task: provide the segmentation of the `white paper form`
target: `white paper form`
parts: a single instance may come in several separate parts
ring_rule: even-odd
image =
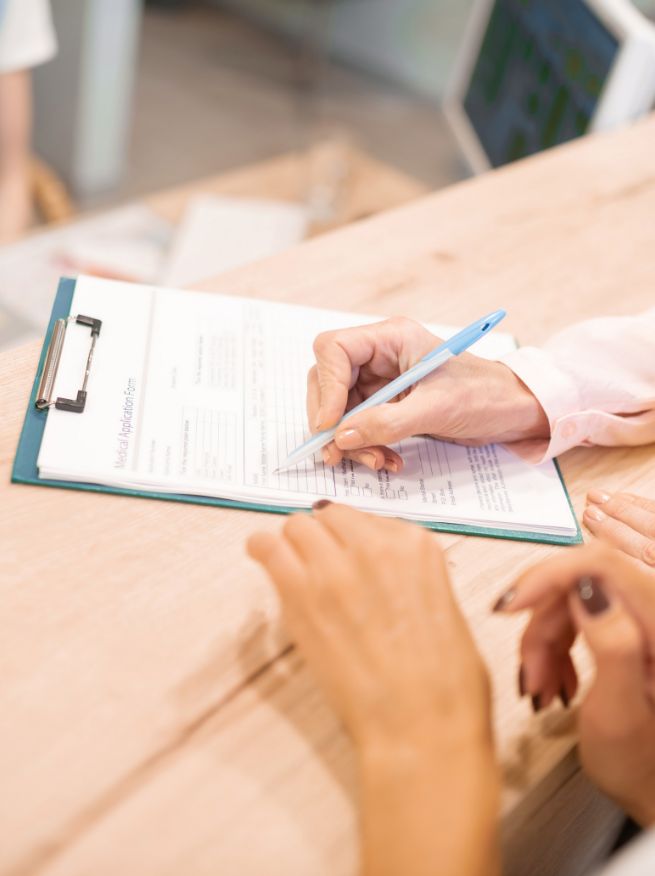
[[[310,460],[288,471],[272,474],[279,464],[307,435],[305,396],[307,371],[313,363],[312,342],[319,331],[366,322],[374,318],[248,299],[136,286],[83,277],[77,283],[71,313],[83,313],[104,320],[88,388],[87,407],[83,415],[50,409],[38,463],[41,477],[75,480],[156,491],[213,496],[281,507],[307,507],[318,497],[329,497],[382,513],[413,518],[558,533],[576,532],[576,525],[553,463],[532,467],[501,447],[468,448],[417,437],[398,446],[407,463],[402,473],[373,472],[345,460],[336,470]],[[89,343],[88,330],[71,325],[54,394],[75,396]],[[515,346],[509,336],[497,333],[486,338],[478,353],[496,356]],[[433,330],[449,336],[453,328],[433,326]]]

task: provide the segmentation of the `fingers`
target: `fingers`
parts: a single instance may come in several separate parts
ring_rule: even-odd
[[[267,533],[255,533],[247,541],[247,553],[254,560],[262,565],[268,573],[280,595],[284,598],[289,591],[301,585],[305,578],[305,574],[302,561],[289,542],[282,535]]]
[[[640,627],[619,599],[615,598],[604,586],[600,578],[589,577],[582,580],[569,597],[570,610],[578,628],[584,635],[596,662],[597,671],[595,689],[595,695],[606,701],[614,716],[623,714],[625,719],[638,718],[649,713],[651,708],[647,694],[648,688],[645,670],[645,641]]]
[[[387,447],[367,447],[361,450],[346,452],[341,452],[333,441],[323,449],[323,459],[326,465],[338,466],[344,458],[363,465],[375,471],[385,469],[393,473],[397,473],[401,471],[404,465],[402,457],[395,451]]]
[[[592,576],[603,580],[609,592],[621,600],[629,611],[635,616],[655,647],[655,573],[620,552],[600,545],[596,545],[564,551],[529,569],[520,576],[512,587],[497,600],[492,610],[512,613],[535,607],[569,595],[581,578]]]
[[[319,334],[314,342],[314,351],[316,358],[316,366],[310,371],[308,393],[308,412],[310,419],[310,426],[315,432],[334,426],[346,411],[349,391],[356,382],[359,367],[372,359],[375,351],[375,335],[371,333],[371,327],[365,326]]]
[[[294,514],[285,523],[283,531],[284,538],[288,541],[302,561],[309,566],[315,566],[319,570],[331,559],[338,544],[330,530],[324,527],[315,516],[304,514]]]
[[[655,500],[642,496],[626,492],[621,492],[614,495],[617,498],[650,512],[655,516]],[[601,505],[607,502],[612,496],[612,494],[603,490],[593,489],[587,495],[587,501],[594,504]]]
[[[588,497],[590,503],[584,512],[583,521],[592,534],[649,566],[655,567],[655,502],[626,494],[620,493],[611,495],[601,491],[591,491]]]
[[[339,428],[335,436],[335,442],[340,451],[351,451],[375,445],[387,445],[396,443],[412,435],[420,433],[422,424],[425,418],[425,400],[415,393],[411,393],[401,401],[380,405],[348,418]]]
[[[330,503],[314,511],[314,516],[332,535],[342,546],[353,552],[359,552],[377,543],[381,531],[390,537],[400,535],[408,525],[395,519],[378,517],[358,510],[349,506],[334,503]]]
[[[521,674],[519,686],[521,695],[530,694],[534,711],[547,707],[555,697],[559,697],[565,706],[574,695],[577,685],[577,678],[569,655],[576,633],[566,599],[558,599],[535,611],[523,635],[521,645]]]
[[[334,426],[346,411],[349,391],[357,384],[362,366],[366,366],[367,376],[365,381],[369,386],[385,384],[417,361],[438,343],[438,339],[418,323],[408,319],[398,317],[374,324],[322,333],[315,338],[314,347],[316,366],[310,371],[308,393],[308,410],[311,428],[316,431]],[[389,443],[385,441],[371,440],[368,444],[375,445]]]

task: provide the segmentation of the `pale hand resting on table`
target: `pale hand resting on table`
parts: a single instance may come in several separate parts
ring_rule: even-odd
[[[650,567],[655,567],[655,501],[639,496],[627,493],[610,494],[600,488],[589,492],[583,518],[584,524],[594,536],[612,546],[616,547]]]
[[[313,515],[291,516],[279,535],[257,534],[249,540],[248,553],[265,567],[280,594],[289,631],[355,742],[360,768],[364,873],[377,876],[495,876],[500,870],[496,833],[499,785],[491,732],[489,684],[486,671],[450,589],[445,562],[434,536],[424,529],[400,521],[370,516],[344,506],[322,503]]]
[[[426,434],[458,443],[483,444],[493,440],[510,442],[522,439],[548,438],[549,428],[544,412],[534,396],[507,366],[465,353],[451,359],[398,400],[361,413],[344,423],[337,433],[334,442],[324,449],[324,460],[336,466],[344,455],[373,469],[387,468],[397,472],[402,465],[401,457],[387,446],[414,435]],[[323,333],[317,337],[314,346],[316,364],[309,373],[307,405],[310,426],[314,432],[334,426],[344,414],[409,368],[443,342],[418,323],[402,317],[375,324]]]
[[[593,781],[642,825],[655,825],[655,602],[655,573],[643,564],[601,544],[562,553],[526,571],[494,607],[499,611],[514,613],[528,609],[533,613],[521,643],[520,693],[532,695],[535,710],[546,707],[558,694],[566,705],[575,692],[578,682],[569,652],[578,632],[585,638],[597,665],[593,684],[579,707],[578,722],[581,763]]]
[[[476,444],[494,441],[510,443],[512,450],[533,463],[552,458],[577,445],[639,445],[655,441],[655,357],[653,353],[655,309],[636,316],[597,318],[571,326],[552,337],[541,348],[523,347],[492,363],[467,353],[454,358],[415,388],[402,402],[385,405],[354,418],[340,429],[336,442],[328,446],[326,461],[337,465],[343,453],[374,468],[388,467],[395,471],[402,461],[385,446],[414,434],[428,434],[459,443]],[[435,346],[439,340],[411,320],[390,320],[382,323],[320,335],[314,344],[317,363],[308,377],[308,412],[312,431],[332,426],[349,409],[410,366]],[[356,429],[362,433],[360,438],[345,432]]]

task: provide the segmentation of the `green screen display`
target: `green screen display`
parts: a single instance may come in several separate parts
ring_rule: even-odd
[[[601,91],[619,49],[618,42],[582,0],[496,0],[489,21],[464,103],[467,114],[492,165],[498,166],[572,139],[586,132],[597,105]]]

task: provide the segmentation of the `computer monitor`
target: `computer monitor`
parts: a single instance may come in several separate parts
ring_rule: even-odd
[[[639,117],[651,108],[655,100],[655,27],[626,0],[476,0],[458,61],[445,101],[445,112],[468,160],[475,172],[496,167],[567,141],[593,130],[606,130]]]

